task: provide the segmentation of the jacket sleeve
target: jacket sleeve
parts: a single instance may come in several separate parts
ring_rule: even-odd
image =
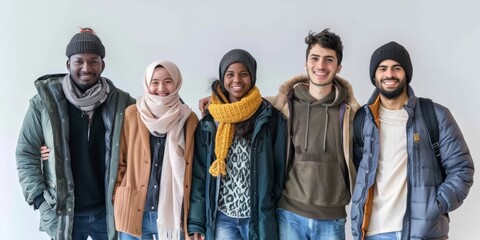
[[[115,199],[115,194],[118,188],[121,184],[123,180],[127,167],[127,143],[128,137],[127,135],[129,131],[129,127],[130,122],[128,117],[127,117],[125,113],[125,117],[124,119],[120,137],[120,142],[119,153],[118,164],[117,177],[114,188],[113,193],[112,200],[114,203]]]
[[[124,98],[125,105],[120,106],[120,108],[125,109],[123,123],[121,128],[120,139],[120,145],[118,153],[119,153],[118,160],[118,165],[116,181],[113,190],[112,203],[115,199],[115,194],[117,189],[120,185],[123,179],[126,169],[126,161],[127,147],[126,149],[127,143],[128,137],[127,137],[129,121],[127,117],[127,108],[131,105],[136,103],[135,99],[131,97],[129,93],[122,91],[124,90],[116,89],[119,93],[119,97]],[[123,102],[122,100],[118,102]]]
[[[473,184],[474,167],[473,160],[466,142],[461,131],[452,115],[448,109],[436,106],[436,113],[439,124],[439,138],[440,152],[442,160],[442,165],[444,166],[446,174],[446,178],[442,184],[438,187],[437,194],[437,200],[442,206],[444,212],[449,212],[458,208],[467,196],[470,188]]]
[[[185,129],[185,150],[184,155],[186,163],[184,179],[184,189],[183,204],[182,223],[182,227],[184,231],[185,235],[185,239],[189,239],[188,236],[189,232],[188,231],[188,217],[190,210],[190,198],[192,182],[193,159],[194,155],[194,148],[195,130],[198,123],[198,118],[195,113],[192,112],[189,118],[185,124],[184,131]]]
[[[208,169],[207,165],[209,161],[208,156],[208,143],[212,143],[212,139],[208,139],[205,133],[202,129],[203,121],[197,127],[195,133],[194,156],[192,178],[192,184],[190,199],[190,210],[188,218],[188,232],[190,235],[194,233],[199,233],[206,234],[206,199],[205,195],[206,187],[206,176]]]
[[[40,154],[40,147],[44,142],[44,137],[41,122],[41,109],[43,106],[38,95],[30,100],[30,104],[24,119],[22,127],[19,136],[16,149],[16,161],[19,180],[26,201],[32,206],[35,197],[42,195],[46,187],[42,169],[42,162]]]
[[[287,124],[285,118],[278,112],[276,120],[277,122],[277,126],[275,134],[274,148],[275,170],[276,181],[275,182],[275,193],[276,201],[279,200],[284,187],[285,177],[286,179],[287,143]]]
[[[127,106],[131,105],[136,103],[136,100],[129,95],[128,96]]]

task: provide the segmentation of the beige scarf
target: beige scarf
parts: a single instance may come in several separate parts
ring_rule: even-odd
[[[88,117],[88,123],[87,138],[90,139],[90,128],[92,121],[94,110],[104,102],[107,98],[110,91],[110,88],[105,78],[100,77],[100,79],[92,86],[84,92],[82,93],[80,89],[73,82],[69,74],[67,74],[62,81],[62,86],[65,96],[69,102],[79,109],[83,111]]]
[[[226,158],[234,136],[235,124],[249,119],[255,113],[262,101],[260,93],[257,87],[255,85],[240,101],[232,103],[223,103],[217,98],[215,94],[212,94],[211,101],[209,108],[209,113],[213,116],[214,120],[219,122],[219,126],[215,138],[215,151],[216,159],[212,164],[209,171],[212,176],[217,176],[221,174],[224,176],[226,175]],[[218,88],[217,92],[225,102],[226,98]]]
[[[178,92],[182,84],[182,77],[180,72],[176,65],[168,61],[156,61],[148,66],[145,73],[144,82],[145,94],[137,99],[137,106],[142,120],[152,135],[158,136],[162,134],[167,134],[161,177],[158,210],[158,218],[157,220],[159,239],[180,239],[181,233],[181,217],[183,198],[183,187],[185,168],[184,149],[185,151],[184,125],[192,111],[187,105],[181,103]],[[160,96],[149,93],[149,87],[154,71],[157,66],[165,68],[175,83],[176,87],[175,91],[166,96]]]
[[[73,81],[68,73],[62,81],[62,86],[64,93],[66,97],[72,104],[78,108],[83,111],[88,112],[93,110],[104,102],[107,98],[110,91],[109,85],[105,79],[101,77],[95,84],[83,93],[80,90],[73,82]]]

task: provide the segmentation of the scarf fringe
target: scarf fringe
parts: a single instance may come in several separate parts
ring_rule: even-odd
[[[161,228],[159,225],[158,228],[158,235],[160,240],[179,240],[183,233],[180,229],[169,229]]]

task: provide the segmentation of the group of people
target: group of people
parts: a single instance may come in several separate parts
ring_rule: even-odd
[[[53,74],[40,77],[35,82],[38,93],[32,98],[21,129],[16,151],[18,176],[27,203],[40,211],[40,230],[45,232],[53,239],[121,239],[345,239],[346,205],[351,204],[352,235],[356,239],[448,239],[449,213],[462,205],[473,183],[474,166],[468,147],[457,124],[448,109],[438,103],[434,104],[435,115],[438,121],[440,164],[433,152],[419,102],[410,85],[413,69],[408,51],[396,42],[387,43],[373,52],[370,64],[370,79],[375,89],[368,103],[361,107],[355,98],[351,84],[338,75],[342,69],[343,45],[339,36],[327,29],[317,33],[309,32],[305,40],[307,44],[305,66],[306,74],[294,77],[282,85],[277,96],[263,98],[256,84],[257,61],[249,52],[235,48],[225,54],[219,63],[219,77],[212,82],[208,104],[201,103],[202,116],[201,121],[178,95],[183,81],[180,70],[174,63],[164,60],[152,62],[146,69],[142,82],[145,93],[136,100],[101,75],[105,67],[105,47],[92,29],[84,28],[69,41],[66,50],[68,74]],[[364,146],[353,140],[354,128],[361,128]],[[353,121],[360,107],[365,113],[360,121]]]

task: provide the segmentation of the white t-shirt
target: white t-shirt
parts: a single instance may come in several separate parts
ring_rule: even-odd
[[[381,106],[379,107],[380,126],[380,149],[376,177],[376,182],[374,190],[373,205],[370,223],[366,235],[369,236],[377,234],[402,230],[402,223],[406,208],[407,192],[407,162],[408,158],[407,149],[406,124],[408,119],[408,114],[405,109],[397,110],[389,110]]]

